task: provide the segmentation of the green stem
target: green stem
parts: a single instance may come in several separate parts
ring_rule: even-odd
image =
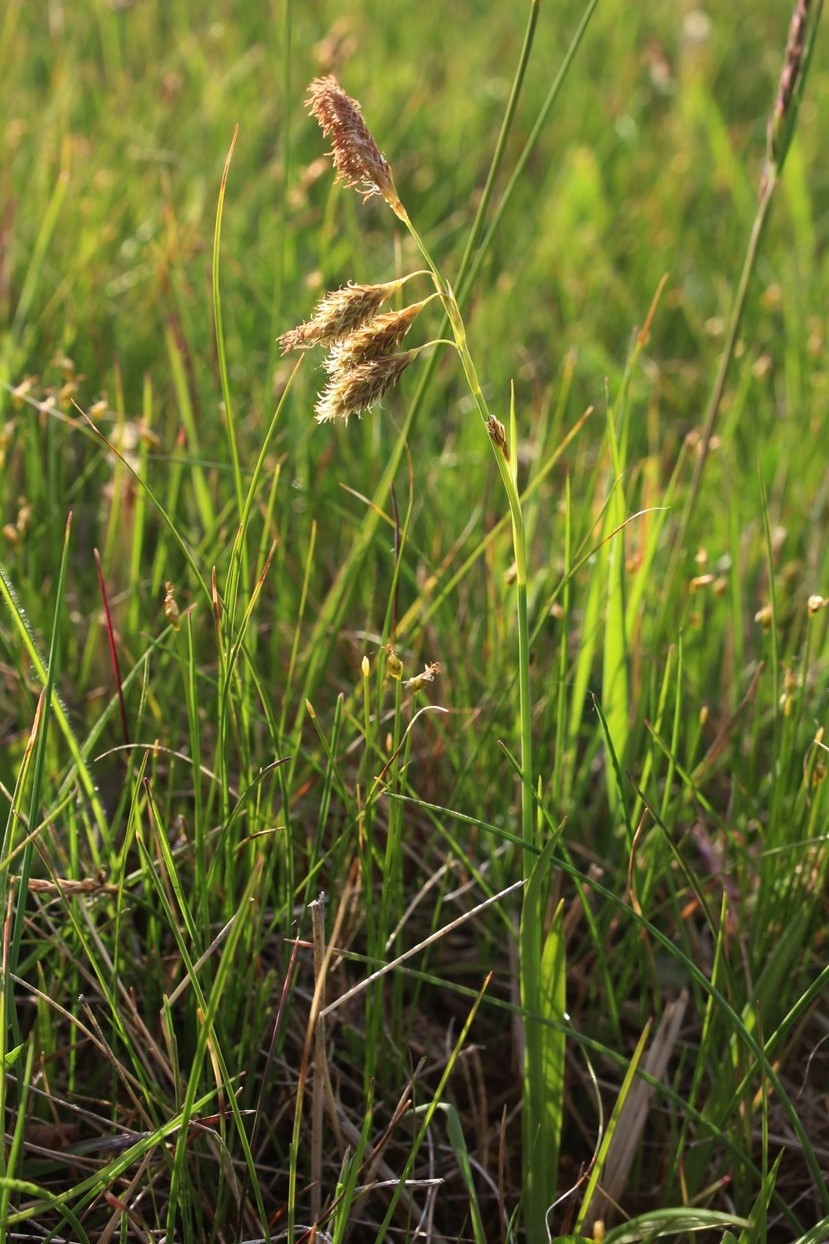
[[[514,469],[506,451],[497,443],[491,432],[493,418],[483,393],[468,345],[464,321],[454,291],[443,278],[418,231],[401,205],[398,215],[412,236],[431,272],[448,318],[469,389],[475,401],[496,461],[510,510],[516,576],[519,659],[519,713],[521,788],[521,827],[523,840],[528,847],[534,846],[531,716],[529,672],[529,631],[528,622],[526,545],[523,517]],[[526,876],[532,864],[532,856],[525,849],[524,868]]]

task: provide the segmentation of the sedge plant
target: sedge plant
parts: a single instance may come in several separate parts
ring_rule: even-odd
[[[349,96],[332,74],[312,81],[306,105],[331,143],[336,179],[367,198],[380,196],[408,231],[427,268],[387,283],[351,284],[325,294],[308,321],[284,333],[279,339],[283,352],[321,347],[329,350],[323,366],[328,379],[314,406],[319,424],[345,421],[370,409],[390,391],[422,352],[443,344],[455,349],[484,434],[494,457],[511,526],[517,635],[518,755],[514,762],[519,780],[523,880],[533,879],[521,921],[519,969],[524,1020],[524,1092],[522,1120],[525,1215],[530,1238],[539,1238],[546,1229],[546,1214],[555,1184],[561,1116],[564,1048],[562,1037],[539,1020],[561,1021],[564,1010],[565,963],[560,920],[544,935],[553,838],[537,861],[541,849],[534,811],[526,538],[517,473],[517,423],[514,402],[510,403],[508,427],[489,408],[468,341],[465,323],[453,288],[437,264],[399,196],[391,168],[364,120],[360,104]],[[413,324],[434,297],[441,300],[452,338],[437,338],[415,348],[399,349]],[[380,310],[411,278],[429,275],[435,292],[398,310]]]
[[[332,144],[332,156],[338,180],[370,197],[380,195],[405,226],[423,256],[451,326],[453,340],[471,394],[493,452],[511,519],[517,606],[519,658],[521,829],[526,849],[536,847],[533,817],[527,595],[527,568],[523,518],[517,483],[514,419],[509,441],[504,424],[489,410],[467,340],[465,324],[452,287],[439,270],[398,195],[390,167],[366,125],[359,104],[348,96],[332,75],[312,82],[307,104]],[[324,366],[329,378],[314,410],[319,423],[348,419],[373,407],[397,382],[418,354],[445,339],[402,352],[397,348],[430,298],[423,299],[400,310],[378,315],[379,308],[402,287],[406,279],[375,285],[349,285],[323,297],[310,321],[284,334],[279,340],[284,351],[318,345],[330,348]]]

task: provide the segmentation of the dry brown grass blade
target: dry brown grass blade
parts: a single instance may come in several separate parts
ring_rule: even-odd
[[[657,1090],[642,1078],[636,1078],[633,1083],[618,1120],[605,1163],[600,1188],[596,1193],[584,1224],[585,1233],[590,1234],[598,1221],[606,1223],[613,1214],[626,1187],[628,1176],[639,1146]],[[667,1067],[676,1045],[688,1002],[688,992],[684,989],[679,997],[667,1004],[641,1069],[655,1080],[663,1080]]]

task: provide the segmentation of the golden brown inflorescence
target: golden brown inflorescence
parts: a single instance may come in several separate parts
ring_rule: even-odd
[[[382,284],[367,285],[351,283],[337,290],[328,292],[318,303],[310,320],[283,334],[277,341],[284,354],[293,349],[307,349],[318,345],[331,346],[346,338],[375,317],[379,309],[403,284],[402,279]]]
[[[381,306],[404,285],[405,279],[374,285],[351,284],[324,295],[310,320],[283,334],[278,341],[283,352],[320,345],[330,347],[324,366],[329,379],[314,408],[318,422],[345,420],[370,408],[394,385],[418,351],[397,352],[401,343],[429,298],[397,311],[378,314]],[[346,94],[333,75],[312,81],[307,102],[311,112],[332,144],[332,155],[338,180],[363,191],[365,198],[379,193],[403,221],[408,221],[396,191],[390,168],[366,125],[359,104]]]
[[[420,311],[427,304],[425,300],[400,310],[378,315],[335,344],[324,362],[324,367],[330,375],[393,353],[403,340]]]
[[[321,127],[324,135],[332,141],[332,156],[338,179],[348,186],[361,190],[366,199],[378,193],[402,219],[406,216],[395,187],[390,167],[365,123],[359,103],[347,95],[334,76],[330,75],[314,80],[310,85],[307,103],[310,111]]]
[[[278,340],[283,352],[325,344],[331,347],[324,364],[329,380],[316,402],[315,412],[318,422],[326,422],[360,413],[375,404],[396,382],[417,352],[394,353],[429,298],[398,311],[376,314],[383,302],[405,282],[400,280],[381,285],[349,285],[325,295],[318,305],[311,320],[283,334]]]
[[[347,420],[351,415],[360,413],[372,407],[394,385],[416,355],[416,351],[407,351],[380,357],[334,373],[318,399],[315,408],[315,416],[318,422],[328,422],[339,419]]]

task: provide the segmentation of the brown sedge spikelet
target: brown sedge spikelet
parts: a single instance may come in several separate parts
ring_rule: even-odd
[[[174,631],[178,632],[180,630],[181,620],[180,610],[175,597],[175,592],[174,585],[168,581],[165,584],[164,612],[167,619]]]
[[[810,0],[796,0],[791,20],[783,64],[774,107],[769,122],[768,145],[771,162],[777,163],[781,155],[781,141],[787,117],[790,109],[802,68]]]
[[[404,665],[391,643],[386,644],[387,666],[387,674],[393,679],[397,681],[401,681],[404,670]]]
[[[405,337],[417,316],[428,300],[423,300],[406,308],[376,316],[352,333],[335,344],[324,362],[325,369],[331,376],[356,366],[393,353]]]
[[[281,335],[278,341],[283,354],[295,349],[308,349],[318,345],[331,346],[353,333],[375,317],[381,305],[404,285],[402,279],[390,282],[372,285],[351,283],[334,291],[327,292],[317,305],[311,319]]]
[[[416,349],[377,358],[340,371],[333,375],[318,399],[315,408],[315,419],[321,423],[342,419],[347,421],[350,416],[370,409],[394,385],[417,354]]]
[[[441,673],[441,666],[439,662],[426,663],[423,672],[407,680],[405,684],[412,692],[417,692],[423,689],[426,683],[434,681],[435,677]]]
[[[498,448],[507,462],[509,461],[509,449],[504,424],[494,416],[490,415],[486,423],[487,430],[490,437],[494,443]]]
[[[310,84],[307,106],[332,144],[332,156],[338,180],[350,187],[361,190],[365,199],[379,193],[399,217],[405,218],[405,213],[397,193],[389,164],[380,151],[363,118],[359,103],[347,95],[333,74],[315,80]]]

